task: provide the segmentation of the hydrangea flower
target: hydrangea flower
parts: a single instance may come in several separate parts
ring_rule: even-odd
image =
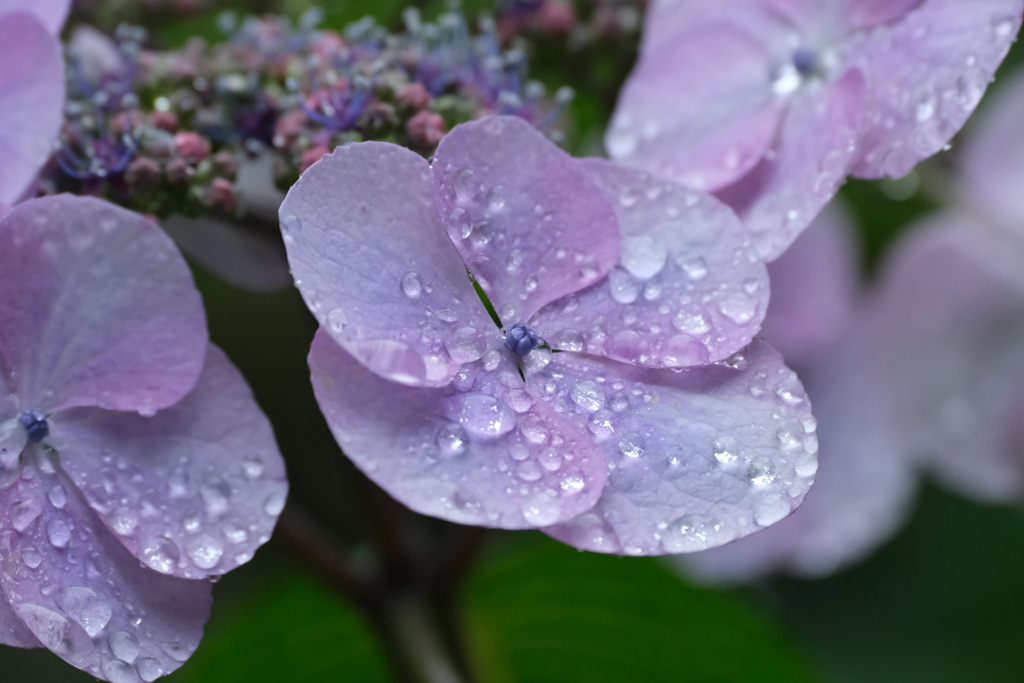
[[[1024,177],[1024,136],[1019,126],[1024,112],[1024,79],[1019,75],[1007,83],[961,148],[960,176],[949,194],[959,201],[912,227],[893,253],[882,275],[882,293],[874,343],[881,349],[893,392],[898,400],[906,447],[950,486],[975,497],[992,501],[1019,501],[1024,493],[1024,434],[1021,430],[1020,409],[1024,386],[1024,286],[1024,205],[1021,200],[1020,182]]]
[[[871,323],[877,316],[872,300],[857,293],[857,262],[850,227],[843,213],[832,203],[782,256],[769,266],[773,294],[763,327],[764,335],[799,373],[813,402],[820,442],[819,471],[814,485],[799,510],[770,528],[729,545],[686,556],[680,563],[688,573],[711,583],[756,579],[777,570],[810,577],[828,574],[862,557],[890,537],[905,519],[916,481],[916,466],[902,444],[894,397],[881,370],[878,348],[871,340]]]
[[[861,177],[903,176],[920,160],[940,151],[971,114],[1020,27],[1023,0],[830,0],[822,3],[799,0],[738,0],[721,4],[694,0],[659,0],[650,7],[638,65],[625,85],[605,142],[611,156],[707,191],[718,191],[740,214],[766,260],[778,256],[825,205],[848,173]]]
[[[60,44],[55,36],[63,22],[71,0],[45,0],[38,2],[23,0],[0,0],[0,203],[12,203],[26,192],[34,176],[49,155],[62,121],[64,97],[64,71]]]
[[[76,667],[111,682],[150,681],[179,667],[196,648],[211,606],[211,578],[246,562],[269,536],[287,493],[283,465],[270,428],[240,374],[220,351],[209,344],[202,304],[188,268],[170,240],[150,221],[97,199],[61,196],[25,201],[0,216],[0,644],[48,648]]]
[[[343,451],[375,482],[415,511],[462,523],[514,529],[537,528],[579,548],[619,554],[671,554],[721,544],[776,522],[797,506],[814,478],[816,442],[809,405],[799,382],[774,350],[754,340],[767,299],[766,271],[735,215],[714,199],[607,161],[574,161],[526,122],[513,117],[491,117],[455,127],[442,141],[431,165],[409,150],[378,142],[342,147],[310,168],[291,189],[281,209],[282,228],[296,284],[321,324],[308,359],[319,404]],[[489,316],[467,271],[494,305]]]

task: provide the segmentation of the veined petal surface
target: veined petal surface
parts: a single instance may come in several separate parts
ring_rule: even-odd
[[[312,313],[333,339],[369,369],[393,381],[412,386],[445,386],[465,362],[478,359],[484,350],[480,344],[447,346],[446,339],[478,336],[495,329],[466,274],[466,265],[450,241],[434,205],[429,164],[413,152],[387,143],[366,142],[336,149],[305,172],[289,192],[280,209],[281,226],[293,276]]]
[[[268,540],[288,494],[283,463],[270,424],[258,408],[243,378],[220,350],[210,346],[202,375],[194,388],[182,401],[150,418],[93,408],[81,408],[54,416],[46,443],[55,448],[67,473],[83,493],[85,500],[124,546],[143,564],[162,573],[194,580],[222,574],[251,559],[256,549]]]
[[[815,425],[804,390],[793,372],[784,366],[781,357],[763,342],[757,341],[722,364],[679,372],[651,370],[576,354],[558,353],[545,368],[527,375],[530,391],[571,420],[589,430],[610,464],[609,482],[594,508],[573,520],[544,529],[547,534],[581,549],[629,555],[655,555],[697,551],[726,543],[778,522],[798,506],[812,483],[817,466]]]
[[[62,123],[65,94],[63,59],[59,42],[35,16],[22,12],[6,13],[0,3],[0,160],[0,203],[12,203],[21,197],[50,153]]]
[[[601,451],[592,443],[589,432],[527,392],[508,351],[496,343],[479,362],[465,365],[450,387],[440,389],[405,387],[383,379],[362,367],[321,328],[315,339],[309,357],[313,387],[322,411],[344,453],[364,472],[394,498],[416,511],[460,523],[514,529],[545,526],[570,519],[593,506],[607,479],[607,465]]]
[[[589,288],[548,305],[532,319],[531,324],[556,349],[601,355],[648,367],[683,367],[721,361],[749,343],[758,330],[768,303],[768,274],[741,223],[732,211],[718,200],[641,171],[608,161],[592,159],[583,163],[615,206],[623,242],[619,260],[607,278]]]
[[[111,683],[151,681],[180,667],[196,648],[209,615],[212,585],[207,581],[189,581],[163,575],[141,566],[90,510],[56,460],[42,448],[32,444],[20,480],[0,491],[0,597],[41,643],[74,666]]]
[[[207,341],[206,317],[189,269],[170,239],[151,220],[94,198],[60,195],[21,202],[0,220],[0,332],[0,354],[16,377],[14,389],[22,402],[22,408],[48,413],[76,406],[93,406],[151,414],[178,401],[192,388],[202,369]]]
[[[590,285],[608,273],[619,257],[620,239],[614,209],[583,167],[528,123],[518,117],[494,116],[456,126],[439,144],[432,167],[436,204],[453,243],[491,300],[504,326],[524,321],[545,304]]]
[[[919,161],[941,150],[972,113],[1019,31],[1024,0],[926,0],[896,23],[860,34],[848,45],[844,63],[863,71],[867,87],[866,114],[857,157],[850,172],[859,177],[904,176]]]

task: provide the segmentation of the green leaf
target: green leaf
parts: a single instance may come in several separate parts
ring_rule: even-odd
[[[391,680],[372,634],[360,615],[335,594],[312,578],[299,573],[287,573],[270,582],[263,582],[261,591],[207,634],[195,655],[182,669],[166,679],[168,683],[218,683],[232,681],[278,681],[292,683],[332,681],[387,682]]]
[[[469,630],[482,682],[493,683],[635,682],[639,681],[794,682],[817,680],[811,666],[786,633],[763,614],[732,594],[690,587],[657,560],[646,558],[623,558],[582,552],[548,541],[524,551],[505,554],[484,566],[473,579],[467,595]]]

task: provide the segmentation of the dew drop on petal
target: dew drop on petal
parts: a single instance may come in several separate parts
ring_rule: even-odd
[[[105,678],[112,683],[138,683],[139,679],[134,668],[130,663],[116,659],[103,661],[102,670]]]
[[[286,499],[286,492],[280,491],[272,494],[267,497],[264,502],[263,509],[268,516],[275,517],[280,515],[285,505]]]
[[[621,304],[629,304],[634,302],[638,297],[640,290],[640,283],[624,270],[616,266],[608,275],[608,280],[611,296],[615,301]]]
[[[736,292],[722,300],[719,304],[719,308],[723,315],[724,315],[737,324],[745,324],[751,321],[756,313],[757,309],[757,301],[744,293]]]
[[[574,494],[582,491],[585,486],[585,480],[580,476],[576,475],[572,475],[564,478],[560,483],[561,490],[568,494]]]
[[[598,410],[603,407],[605,398],[603,390],[594,381],[586,380],[573,386],[570,392],[570,396],[573,402],[582,409],[587,412],[593,412]]]
[[[142,649],[137,638],[131,633],[124,631],[116,631],[110,635],[108,641],[111,651],[118,659],[128,663],[134,663]]]
[[[111,619],[113,612],[109,601],[106,597],[87,587],[77,587],[73,586],[65,589],[61,597],[61,605],[65,613],[80,625],[92,639],[94,638],[104,629]]]
[[[517,425],[514,411],[503,402],[493,396],[475,393],[452,396],[446,400],[445,413],[448,418],[461,424],[470,435],[483,439],[492,439],[497,438],[511,431]]]
[[[164,669],[157,659],[146,657],[139,660],[136,665],[136,669],[140,678],[147,683],[151,683],[164,675]]]
[[[773,462],[768,458],[763,456],[753,459],[748,466],[747,473],[747,477],[753,485],[761,487],[767,486],[775,480],[776,474],[776,468]]]
[[[155,570],[162,573],[169,573],[176,565],[180,556],[177,546],[166,537],[153,537],[142,547],[142,558],[146,564]]]
[[[454,180],[454,187],[456,194],[456,199],[459,203],[464,204],[473,200],[479,192],[479,184],[474,178],[474,171],[471,169],[462,169],[456,173]]]
[[[647,235],[628,236],[623,239],[620,260],[623,267],[632,275],[641,280],[647,280],[660,272],[665,266],[668,256],[668,250],[662,243]]]
[[[47,535],[52,545],[57,548],[62,548],[66,547],[70,539],[71,534],[71,530],[67,522],[62,519],[54,519],[47,526]]]
[[[634,432],[629,432],[620,439],[618,446],[619,451],[628,458],[637,458],[644,455],[646,442],[641,434]]]
[[[423,283],[418,273],[412,271],[408,271],[401,277],[401,288],[404,294],[408,297],[414,299],[419,297],[423,290]]]
[[[717,530],[717,523],[693,514],[686,514],[670,522],[661,532],[661,544],[668,553],[679,553],[697,551],[707,548],[708,534]]]
[[[467,326],[452,331],[445,337],[445,348],[452,360],[458,363],[466,363],[474,361],[482,357],[487,349],[487,344],[484,335],[475,328]]]
[[[712,446],[713,455],[717,461],[723,464],[730,464],[736,461],[738,457],[738,445],[736,441],[733,437],[726,436],[715,440]]]
[[[199,536],[190,540],[188,544],[187,549],[189,556],[196,567],[203,570],[207,570],[213,568],[219,561],[223,553],[223,544],[217,539],[205,534]]]
[[[766,527],[776,523],[785,517],[790,513],[790,504],[779,495],[773,494],[763,497],[756,505],[754,511],[754,522],[760,526]]]
[[[450,456],[460,455],[466,451],[468,444],[468,437],[464,429],[459,424],[452,422],[441,424],[435,442],[443,455]]]

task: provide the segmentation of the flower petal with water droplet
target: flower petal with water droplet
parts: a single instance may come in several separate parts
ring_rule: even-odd
[[[777,521],[799,505],[814,479],[817,445],[809,404],[795,375],[783,365],[781,357],[763,342],[756,341],[745,350],[745,368],[736,371],[722,364],[678,372],[646,369],[574,354],[559,354],[543,371],[526,376],[531,392],[580,425],[591,421],[590,413],[571,404],[570,386],[587,378],[602,377],[613,409],[608,421],[612,431],[597,441],[610,464],[608,484],[594,508],[576,519],[543,530],[547,533],[578,548],[610,553],[655,555],[695,551],[727,543]],[[766,374],[768,391],[754,396],[748,385],[756,373]],[[735,458],[715,457],[726,439],[730,441]],[[782,387],[791,397],[785,401],[776,390]]]
[[[526,396],[510,352],[502,348],[500,362],[489,371],[483,359],[465,367],[473,376],[444,389],[403,387],[368,372],[320,330],[309,356],[313,385],[319,404],[335,436],[348,457],[389,494],[415,511],[460,523],[513,529],[545,526],[571,518],[593,506],[608,476],[604,457],[593,444],[588,431],[565,419],[545,404]]]
[[[155,571],[185,578],[200,579],[224,573],[248,560],[270,536],[281,507],[287,490],[283,461],[277,449],[269,422],[256,406],[241,376],[220,350],[211,346],[200,382],[182,401],[151,418],[94,409],[78,409],[61,415],[48,442],[59,451],[63,466],[90,504],[128,550]],[[104,454],[117,453],[118,462],[112,465],[104,461]]]
[[[622,263],[607,279],[569,299],[554,302],[540,311],[530,323],[545,334],[554,348],[561,348],[558,343],[572,331],[584,338],[583,348],[569,348],[649,367],[679,368],[721,361],[750,342],[758,330],[767,307],[769,290],[767,272],[735,214],[718,200],[638,170],[594,158],[584,165],[609,197],[628,191],[635,199],[617,212],[624,241]]]
[[[412,386],[443,386],[450,382],[465,360],[446,351],[444,340],[459,328],[495,329],[467,277],[465,264],[449,240],[433,202],[429,164],[414,152],[386,143],[368,142],[339,148],[308,169],[291,189],[280,209],[282,230],[292,272],[310,310],[325,329],[340,344],[373,371],[397,382]]]

